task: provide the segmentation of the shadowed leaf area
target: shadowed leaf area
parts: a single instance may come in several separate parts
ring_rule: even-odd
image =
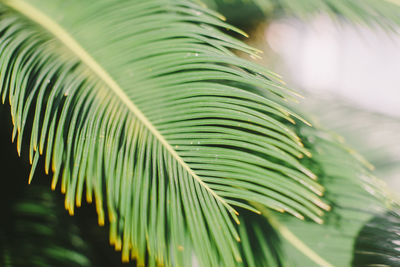
[[[363,227],[358,235],[354,245],[354,251],[353,266],[400,266],[400,260],[399,254],[400,248],[400,217],[398,213],[392,212],[386,212],[388,213],[373,217],[364,227]]]

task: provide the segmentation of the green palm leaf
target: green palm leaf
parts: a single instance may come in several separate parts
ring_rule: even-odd
[[[122,249],[123,260],[136,259],[139,265],[149,264],[184,265],[193,248],[202,266],[232,266],[241,261],[238,233],[233,221],[238,222],[237,207],[260,213],[246,201],[251,201],[274,210],[285,211],[301,219],[307,217],[319,223],[324,210],[331,208],[319,199],[324,189],[315,180],[316,176],[298,161],[303,155],[310,156],[291,127],[284,123],[297,116],[279,104],[280,99],[291,99],[293,94],[282,86],[275,75],[254,64],[234,56],[231,48],[254,55],[255,50],[221,32],[216,27],[239,31],[218,19],[217,15],[188,1],[43,1],[3,0],[0,6],[0,55],[1,91],[3,103],[8,96],[19,152],[24,140],[29,140],[29,154],[32,165],[31,181],[40,153],[45,155],[45,169],[53,171],[52,189],[60,182],[62,192],[66,194],[65,207],[73,214],[75,205],[80,206],[85,191],[88,203],[95,199],[100,226],[104,224],[107,210],[110,226],[110,242],[118,249]]]
[[[396,246],[398,239],[397,229],[400,225],[397,214],[391,215],[390,210],[399,210],[398,203],[392,201],[393,197],[389,194],[383,183],[372,176],[364,165],[359,160],[352,151],[338,141],[336,137],[322,130],[310,129],[302,129],[299,135],[304,137],[306,147],[310,148],[314,155],[309,164],[314,165],[313,170],[319,170],[318,175],[327,192],[324,198],[332,207],[332,212],[325,214],[323,226],[311,222],[294,220],[289,217],[270,213],[264,209],[263,213],[281,238],[282,258],[289,259],[288,266],[349,266],[362,263],[382,265],[390,262],[394,263],[398,261],[399,255]],[[374,245],[370,244],[373,238],[383,241]],[[375,222],[385,225],[385,231]]]
[[[241,246],[240,246],[243,257],[243,266],[253,267],[264,266],[289,266],[287,259],[283,253],[282,241],[276,229],[274,229],[265,216],[259,216],[255,214],[245,213],[241,215],[241,223],[239,227],[239,231],[242,238]]]
[[[74,220],[66,215],[57,205],[55,195],[48,192],[47,187],[39,186],[32,186],[31,188],[19,189],[15,191],[9,189],[2,191],[2,198],[5,195],[10,198],[6,200],[2,199],[2,203],[7,206],[6,210],[2,209],[2,219],[0,222],[0,266],[7,266],[20,267],[29,266],[41,267],[60,266],[68,266],[84,267],[95,266],[92,261],[91,256],[92,251],[83,239],[78,227],[74,224]]]
[[[400,145],[397,141],[398,132],[400,131],[400,120],[395,117],[391,117],[369,111],[355,106],[341,98],[330,95],[317,97],[308,96],[306,105],[310,113],[314,111],[319,110],[318,119],[331,129],[343,136],[345,140],[370,162],[374,165],[375,168],[373,173],[394,186],[400,170]],[[379,123],[380,127],[373,131],[369,130]],[[341,120],[345,115],[347,120]]]
[[[220,10],[236,25],[241,25],[252,19],[270,19],[271,15],[278,13],[281,14],[292,15],[301,18],[308,18],[313,15],[323,12],[332,16],[339,16],[352,22],[370,25],[379,25],[385,28],[391,27],[395,24],[399,25],[400,21],[399,10],[400,12],[400,2],[396,0],[308,0],[203,0],[212,8]],[[251,11],[251,15],[245,11]]]
[[[399,236],[400,226],[400,214],[395,212],[390,212],[378,215],[371,219],[361,230],[354,244],[354,255],[352,263],[355,266],[375,266],[379,265],[394,266],[398,266],[400,263],[399,250],[400,252],[400,240]]]
[[[311,221],[299,221],[286,214],[274,213],[267,209],[255,204],[256,208],[262,211],[263,216],[259,216],[241,212],[241,223],[239,230],[242,238],[241,247],[243,258],[244,266],[322,266],[326,267],[339,266],[397,266],[400,259],[398,247],[400,222],[398,213],[399,205],[384,184],[371,175],[364,161],[353,151],[340,141],[338,137],[320,128],[310,128],[298,127],[299,135],[304,140],[305,146],[313,152],[313,158],[304,163],[317,172],[322,185],[327,189],[324,198],[332,207],[332,211],[324,215],[324,224],[319,225]]]

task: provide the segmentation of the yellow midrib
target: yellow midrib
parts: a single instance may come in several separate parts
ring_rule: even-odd
[[[322,267],[335,267],[326,260],[320,256],[313,250],[303,242],[293,233],[285,226],[278,221],[265,207],[256,203],[252,203],[262,214],[262,215],[266,217],[273,228],[285,239],[295,248],[298,250],[312,261]]]
[[[51,33],[63,43],[67,47],[101,79],[121,100],[127,107],[149,130],[172,155],[183,168],[196,180],[231,212],[237,213],[227,202],[218,195],[206,184],[200,178],[184,161],[167,141],[126,94],[118,84],[105,69],[103,69],[97,61],[67,32],[56,22],[36,8],[22,0],[0,0],[2,2],[13,9],[19,12],[31,20],[38,24]]]

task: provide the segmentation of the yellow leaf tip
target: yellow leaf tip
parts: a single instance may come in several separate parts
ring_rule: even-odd
[[[122,262],[124,263],[128,263],[130,259],[129,258],[129,253],[127,252],[123,252],[122,255]]]
[[[122,245],[122,243],[120,239],[118,238],[115,243],[115,250],[117,251],[121,251]]]

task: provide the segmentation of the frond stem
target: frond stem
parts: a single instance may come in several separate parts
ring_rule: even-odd
[[[334,267],[333,265],[321,257],[314,251],[308,246],[304,243],[294,234],[285,226],[278,221],[264,206],[254,203],[252,204],[261,212],[263,216],[267,218],[272,227],[285,239],[294,247],[311,260],[317,264],[322,267]]]

